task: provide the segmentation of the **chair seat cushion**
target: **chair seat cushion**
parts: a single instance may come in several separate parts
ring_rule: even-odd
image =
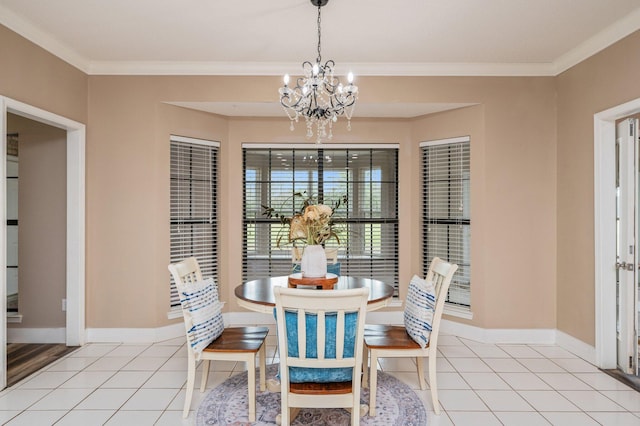
[[[187,336],[188,342],[194,352],[196,359],[199,359],[202,350],[221,335],[224,329],[224,325],[222,315],[222,304],[219,300],[218,295],[218,287],[212,277],[204,280],[183,285],[178,286],[179,295],[185,321],[187,328]]]
[[[435,310],[435,291],[433,283],[414,275],[410,282],[404,310],[404,324],[407,332],[411,338],[423,348],[425,348],[429,341],[430,334],[432,330],[432,323]]]
[[[320,383],[335,382],[347,382],[353,380],[353,368],[312,368],[290,367],[289,374],[291,383],[316,382]],[[357,313],[346,313],[345,318],[345,325],[343,358],[350,358],[354,357],[355,339],[358,318]],[[325,350],[325,358],[336,359],[336,330],[337,314],[327,314],[325,317],[326,327]],[[285,312],[288,350],[289,356],[298,357],[298,343],[297,314],[292,312]],[[313,314],[306,314],[306,358],[318,358],[316,345],[317,337],[317,316]]]

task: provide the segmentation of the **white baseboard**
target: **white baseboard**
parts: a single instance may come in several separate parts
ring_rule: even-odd
[[[166,326],[157,328],[86,328],[86,341],[92,343],[150,343],[159,342],[185,336],[185,329],[183,321]]]
[[[574,354],[592,364],[597,366],[595,346],[592,346],[561,331],[556,330],[556,344],[562,348]]]
[[[556,344],[595,365],[595,348],[563,332],[553,329],[486,329],[443,319],[441,325],[442,334],[448,334],[483,343],[518,344]],[[87,342],[98,343],[98,342],[149,343],[158,342],[184,336],[184,326],[182,322],[158,328],[92,328],[87,329]],[[275,325],[274,315],[254,312],[230,312],[222,315],[226,326]],[[403,324],[403,311],[379,311],[367,313],[367,323],[374,324]],[[11,341],[11,330],[39,330],[38,337],[42,334],[49,337],[55,334],[49,329],[8,329],[8,340]],[[64,343],[64,328],[57,332],[56,339]]]
[[[66,328],[19,328],[7,327],[7,343],[42,343],[51,344],[66,343]]]

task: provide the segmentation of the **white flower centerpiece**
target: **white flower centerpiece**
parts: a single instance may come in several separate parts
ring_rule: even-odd
[[[327,269],[326,255],[322,244],[332,238],[340,242],[338,234],[335,228],[334,213],[342,204],[347,202],[347,197],[343,196],[331,205],[317,204],[314,196],[306,196],[306,192],[297,192],[292,195],[293,198],[304,198],[301,209],[291,216],[287,216],[268,206],[262,205],[263,210],[262,214],[268,218],[279,218],[281,223],[289,226],[287,241],[295,246],[299,243],[305,246],[301,261],[301,270],[304,277],[326,277]],[[284,235],[278,235],[277,245],[279,246]]]

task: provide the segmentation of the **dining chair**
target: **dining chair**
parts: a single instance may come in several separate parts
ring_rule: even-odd
[[[361,412],[360,398],[364,324],[369,290],[365,288],[345,290],[318,290],[277,287],[273,290],[275,294],[280,362],[281,400],[281,424],[287,426],[295,417],[300,408],[346,408],[351,410],[351,425],[359,425]]]
[[[245,361],[248,375],[248,385],[249,421],[256,421],[256,388],[255,384],[256,354],[259,354],[260,388],[263,392],[266,387],[265,373],[266,363],[265,339],[268,333],[268,327],[234,327],[224,328],[221,311],[222,305],[219,301],[217,286],[211,278],[203,280],[199,265],[194,256],[167,266],[174,279],[180,298],[187,337],[188,362],[187,383],[183,415],[184,419],[188,416],[195,382],[196,363],[201,360],[203,365],[200,391],[204,392],[208,378],[210,361]]]
[[[363,387],[370,387],[369,416],[375,416],[376,410],[377,358],[388,358],[416,357],[417,371],[421,389],[425,389],[423,358],[428,357],[429,361],[429,382],[435,414],[439,414],[440,410],[438,399],[436,373],[437,342],[444,305],[452,278],[459,265],[448,263],[436,257],[431,262],[425,281],[414,275],[409,286],[404,314],[405,326],[383,325],[366,325],[364,335],[365,346]],[[367,351],[370,356],[370,367],[366,369],[367,363]]]

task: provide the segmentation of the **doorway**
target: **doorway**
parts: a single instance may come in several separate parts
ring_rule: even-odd
[[[617,231],[616,268],[616,334],[617,368],[622,374],[638,376],[638,281],[640,274],[638,268],[638,249],[640,242],[638,238],[640,221],[638,205],[640,207],[639,190],[639,169],[638,118],[627,118],[618,122],[616,129],[616,211]]]
[[[616,168],[617,161],[616,142],[616,123],[620,120],[640,113],[640,98],[594,114],[594,196],[595,300],[595,360],[598,367],[605,370],[616,370],[622,359],[618,360],[618,333],[619,329],[618,318],[618,268],[623,261],[629,264],[628,260],[619,261],[616,257],[618,253],[618,226]],[[634,259],[631,275],[638,275],[637,263]]]
[[[0,145],[0,204],[1,220],[6,224],[6,156],[7,112],[61,129],[66,132],[66,237],[66,263],[65,267],[66,283],[66,323],[65,342],[67,346],[77,346],[85,343],[85,308],[84,304],[85,278],[85,125],[12,99],[0,96],[0,133],[2,137]],[[6,369],[7,317],[4,313],[0,318],[0,389],[6,388]],[[7,240],[7,225],[0,227],[0,270],[6,270],[7,264],[6,244]],[[6,273],[0,275],[0,312],[7,312],[7,286]]]

